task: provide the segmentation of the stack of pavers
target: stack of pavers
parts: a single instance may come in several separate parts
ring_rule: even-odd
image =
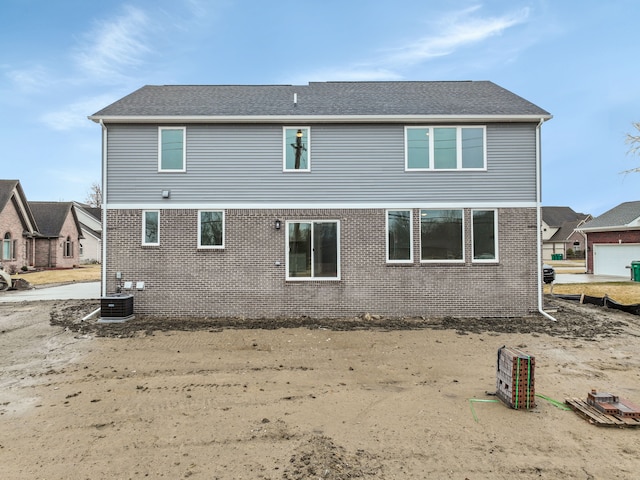
[[[587,397],[587,403],[603,413],[611,415],[618,415],[622,417],[636,418],[640,418],[640,407],[625,399],[622,399],[617,396],[610,393],[598,392],[596,390],[592,390]]]
[[[497,362],[497,368],[496,395],[508,406],[515,409],[529,409],[535,407],[534,369],[535,365],[535,358],[530,355],[515,348],[504,346],[498,349]]]

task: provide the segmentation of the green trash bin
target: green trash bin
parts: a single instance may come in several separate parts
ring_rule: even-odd
[[[551,257],[552,260],[562,260],[563,258],[563,254],[559,253],[555,253],[557,254],[552,254]]]
[[[631,274],[632,281],[640,282],[640,261],[632,261],[631,264]]]

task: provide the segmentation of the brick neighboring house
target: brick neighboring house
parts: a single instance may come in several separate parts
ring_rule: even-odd
[[[6,272],[15,273],[24,266],[32,266],[35,258],[35,239],[38,235],[36,223],[19,180],[0,180],[0,237],[1,244],[0,261]]]
[[[105,295],[144,281],[144,290],[132,289],[136,313],[179,317],[202,316],[272,317],[279,316],[341,317],[369,313],[394,316],[436,315],[509,317],[528,314],[541,309],[539,182],[541,124],[552,116],[546,111],[489,81],[472,82],[314,82],[307,85],[225,86],[145,86],[89,117],[102,126],[104,211],[102,291]]]
[[[46,268],[70,268],[79,265],[79,242],[83,238],[81,228],[72,202],[29,202],[30,208],[37,223],[39,236],[36,238],[34,267]]]
[[[543,260],[552,260],[552,255],[561,254],[563,259],[567,259],[567,252],[570,248],[578,255],[581,251],[583,255],[586,248],[586,238],[577,229],[586,222],[592,219],[592,215],[581,213],[577,213],[569,207],[547,206],[543,206],[541,210],[542,220]]]
[[[640,261],[640,201],[624,202],[583,225],[579,229],[587,237],[587,273],[631,277],[629,267],[632,261]]]

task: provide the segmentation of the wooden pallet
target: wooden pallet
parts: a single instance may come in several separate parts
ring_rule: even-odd
[[[591,423],[597,426],[626,428],[629,427],[640,427],[640,419],[637,418],[625,417],[618,415],[605,414],[589,404],[585,401],[577,398],[564,399],[566,404],[579,415]]]

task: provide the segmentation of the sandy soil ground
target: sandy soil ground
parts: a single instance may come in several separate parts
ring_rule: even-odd
[[[600,428],[538,396],[537,406],[528,411],[510,409],[487,394],[495,391],[497,349],[504,345],[518,347],[536,357],[535,392],[561,402],[568,397],[585,398],[591,388],[614,393],[640,404],[640,316],[548,298],[558,323],[540,317],[493,320],[438,319],[313,321],[309,319],[257,321],[240,328],[234,320],[166,322],[136,320],[127,324],[107,325],[78,321],[98,305],[78,301],[0,304],[0,476],[4,479],[190,478],[195,479],[546,479],[635,479],[640,477],[640,428]]]

